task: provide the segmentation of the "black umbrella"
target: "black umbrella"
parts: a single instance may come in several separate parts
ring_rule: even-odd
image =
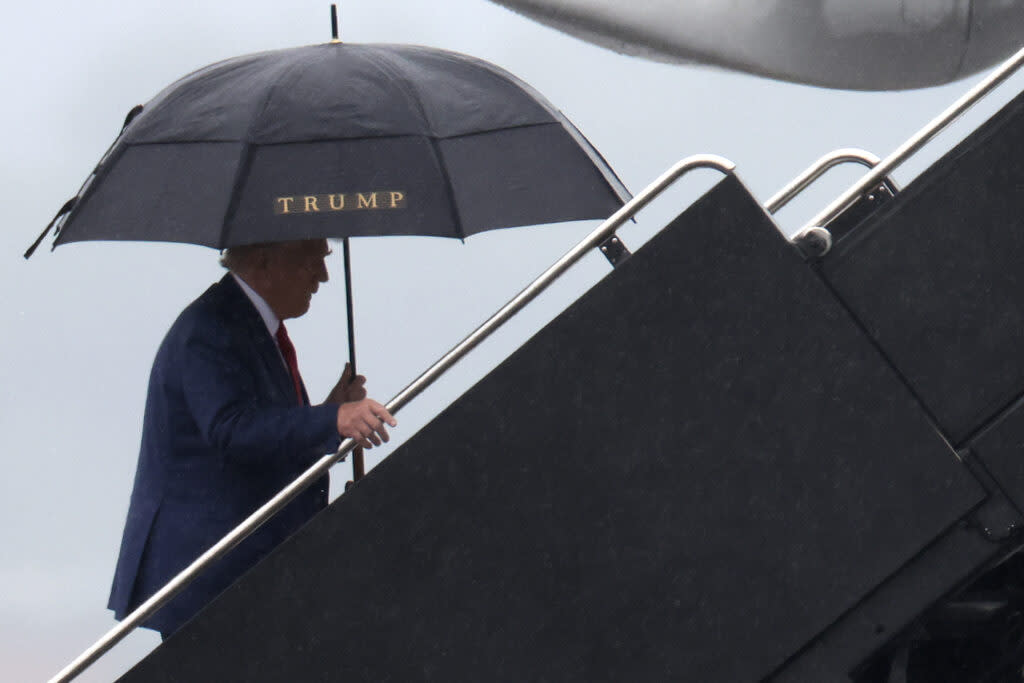
[[[567,118],[524,82],[490,63],[461,54],[421,46],[330,43],[243,56],[207,66],[175,82],[129,116],[121,133],[74,199],[65,204],[54,221],[63,216],[54,245],[86,240],[131,240],[185,242],[219,248],[248,244],[328,237],[346,238],[346,284],[349,294],[350,361],[354,363],[348,236],[421,235],[462,238],[489,229],[608,217],[629,195],[603,159]],[[51,226],[25,255],[29,257]]]

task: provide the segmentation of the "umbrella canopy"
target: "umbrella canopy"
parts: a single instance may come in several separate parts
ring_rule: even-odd
[[[203,68],[167,87],[127,124],[69,210],[54,245],[83,240],[148,240],[193,243],[218,248],[262,242],[364,235],[430,235],[462,238],[487,229],[606,217],[628,199],[628,192],[593,147],[559,111],[525,83],[492,64],[461,54],[418,46],[332,43],[241,56]]]
[[[462,238],[489,229],[608,217],[630,196],[605,161],[564,115],[524,82],[490,63],[461,54],[421,46],[332,43],[241,56],[205,67],[173,83],[144,106],[132,110],[121,133],[76,196],[67,202],[25,256],[29,257],[59,217],[65,216],[54,245],[85,240],[136,240],[192,243],[216,248],[316,238],[344,238],[350,361],[355,372],[355,344],[348,236],[419,235]],[[354,476],[358,481],[363,471],[360,449],[355,449]]]

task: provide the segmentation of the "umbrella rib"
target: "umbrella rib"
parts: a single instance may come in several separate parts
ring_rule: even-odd
[[[239,204],[241,200],[241,193],[240,189],[244,179],[248,174],[251,164],[253,145],[246,140],[243,145],[238,166],[235,173],[230,195],[220,227],[220,234],[216,248],[223,249],[229,246],[227,242],[230,231],[229,227]]]
[[[386,140],[408,138],[424,138],[438,140],[454,140],[500,132],[530,128],[549,126],[561,126],[561,122],[555,119],[548,121],[515,124],[476,131],[446,135],[441,135],[413,133],[402,133],[379,135],[363,135],[344,137],[311,137],[307,139],[300,139],[257,143],[261,146],[279,146],[303,144],[314,142],[345,142],[355,140]],[[210,138],[208,139],[182,140],[153,140],[132,142],[129,146],[136,147],[162,145],[177,145],[219,143],[231,143],[248,142],[238,138]]]
[[[51,250],[55,249],[59,244],[66,243],[66,230],[77,215],[81,213],[82,208],[93,195],[93,189],[99,186],[98,182],[104,179],[116,163],[130,146],[129,144],[120,144],[124,130],[123,128],[75,195],[78,199],[73,208],[64,217],[63,222],[55,224],[54,239]]]
[[[599,151],[565,114],[531,85],[514,74],[492,63],[470,56],[466,57],[475,62],[482,68],[501,78],[505,79],[519,87],[536,102],[542,106],[555,122],[561,125],[583,150],[597,168],[608,185],[623,203],[627,202],[633,197],[628,189]]]
[[[230,225],[241,199],[241,188],[244,179],[248,176],[253,154],[253,149],[256,145],[252,141],[252,133],[269,105],[272,97],[288,73],[292,64],[288,63],[284,67],[267,89],[266,94],[258,112],[253,115],[244,137],[240,142],[244,145],[231,189],[231,193],[220,228],[220,237],[217,247],[222,249],[229,246],[227,242],[230,231]]]
[[[379,60],[371,60],[370,63],[398,83],[405,94],[409,102],[419,113],[425,128],[429,134],[425,136],[428,140],[439,173],[442,177],[449,203],[451,207],[455,233],[462,242],[466,239],[463,224],[455,198],[454,188],[449,174],[443,162],[441,150],[438,145],[438,137],[435,133],[427,113],[420,100],[415,88],[399,69],[394,68],[388,61],[390,54],[386,52],[379,52]]]
[[[454,231],[459,240],[464,242],[466,236],[458,206],[456,202],[454,190],[449,173],[442,160],[442,153],[439,148],[437,138],[429,137],[429,143],[439,172],[442,176],[447,195],[452,211],[452,216],[454,223]]]

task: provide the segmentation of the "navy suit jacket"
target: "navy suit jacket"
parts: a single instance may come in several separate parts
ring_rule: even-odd
[[[275,344],[256,308],[229,274],[189,305],[175,321],[158,350],[150,377],[137,471],[108,606],[120,620],[324,454],[337,448],[336,405],[311,406],[299,404],[293,383]],[[326,475],[200,576],[144,624],[165,633],[172,632],[327,504],[328,479]]]

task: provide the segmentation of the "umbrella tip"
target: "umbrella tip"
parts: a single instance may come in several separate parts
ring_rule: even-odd
[[[331,20],[332,38],[331,43],[340,43],[338,27],[337,8],[337,4],[331,4]]]

